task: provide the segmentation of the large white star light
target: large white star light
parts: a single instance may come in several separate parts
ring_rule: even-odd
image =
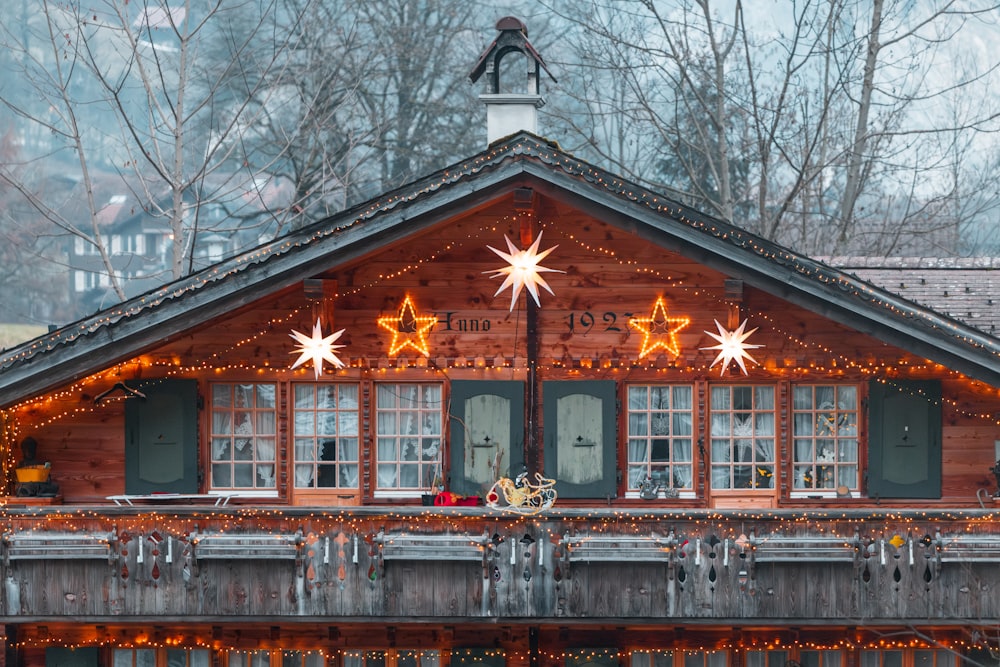
[[[508,287],[512,287],[512,296],[510,310],[512,312],[522,288],[526,288],[533,298],[536,304],[540,307],[538,291],[539,285],[553,295],[555,294],[539,273],[550,272],[566,273],[563,271],[544,267],[539,264],[556,246],[539,253],[538,250],[542,235],[540,231],[538,237],[527,250],[520,250],[504,235],[509,251],[506,253],[491,246],[486,247],[510,264],[505,267],[483,273],[491,273],[491,278],[506,276],[505,280],[493,296],[498,295]]]
[[[710,369],[721,361],[720,375],[722,375],[729,366],[731,362],[735,361],[741,369],[744,375],[749,375],[743,359],[751,361],[755,364],[759,364],[746,350],[763,347],[763,345],[748,344],[744,341],[758,329],[756,328],[744,333],[747,322],[745,319],[735,331],[728,331],[715,319],[719,333],[715,334],[707,331],[705,333],[718,341],[717,345],[701,348],[705,350],[719,350],[718,355],[712,363]]]
[[[290,366],[293,370],[307,362],[311,361],[313,365],[315,378],[319,379],[323,372],[323,361],[333,364],[336,368],[342,368],[346,365],[332,351],[345,347],[344,345],[334,345],[333,343],[344,333],[345,328],[328,336],[323,336],[320,320],[318,317],[310,337],[293,329],[290,336],[298,342],[299,346],[292,353],[300,353],[299,358]]]

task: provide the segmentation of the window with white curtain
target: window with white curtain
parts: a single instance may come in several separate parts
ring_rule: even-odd
[[[358,488],[359,476],[359,388],[357,384],[339,383],[295,383],[293,389],[294,487],[307,489],[328,488]]]
[[[859,417],[858,386],[851,384],[839,385],[797,385],[792,387],[793,469],[793,489],[800,490],[826,489],[833,490],[841,486],[855,492],[859,487],[858,421]]]
[[[441,473],[442,449],[442,385],[438,383],[378,383],[376,387],[376,492],[400,494],[428,492]]]
[[[776,429],[775,406],[775,387],[764,385],[719,385],[710,387],[710,408],[709,435],[711,446],[711,488],[716,489],[769,489],[774,487]]]
[[[211,388],[211,488],[215,490],[275,492],[276,486],[276,385],[271,383],[212,383]]]
[[[637,492],[647,483],[654,493],[660,490],[691,490],[693,486],[693,385],[629,385],[627,389],[628,423],[628,491]]]

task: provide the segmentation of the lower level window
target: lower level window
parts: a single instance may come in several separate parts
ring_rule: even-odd
[[[374,651],[348,652],[343,655],[343,667],[440,667],[440,653],[435,650],[389,650],[385,651]]]
[[[113,656],[113,667],[156,667],[158,653],[161,657],[160,664],[166,667],[210,667],[210,651],[205,649],[114,649]]]
[[[395,384],[381,383],[376,385],[376,428],[377,450],[376,473],[377,480],[376,491],[417,491],[428,490],[439,481],[441,475],[442,445],[442,384]]]
[[[276,489],[276,386],[272,384],[240,384],[216,383],[211,386],[211,486],[213,490],[223,489],[234,490]]]
[[[752,386],[724,385],[710,387],[710,399],[711,485],[713,489],[774,488],[774,481],[776,427],[775,412],[775,388],[771,386]]]

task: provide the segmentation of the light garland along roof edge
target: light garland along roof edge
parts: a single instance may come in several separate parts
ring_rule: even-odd
[[[773,286],[792,284],[822,301],[835,302],[852,313],[859,306],[869,310],[868,317],[881,321],[883,327],[925,331],[919,338],[933,348],[940,348],[948,359],[958,361],[961,372],[1000,385],[1000,339],[829,266],[708,215],[565,153],[557,144],[524,131],[493,143],[487,150],[430,175],[187,276],[30,340],[0,355],[0,406],[18,400],[15,384],[25,376],[14,371],[42,356],[59,365],[61,353],[89,339],[128,351],[114,331],[129,326],[139,329],[158,328],[162,337],[176,332],[163,330],[164,323],[182,312],[187,316],[175,325],[187,330],[202,321],[191,314],[213,302],[226,301],[238,292],[219,288],[226,279],[268,263],[287,260],[289,264],[267,274],[275,290],[302,279],[318,261],[328,261],[370,234],[410,222],[409,208],[421,204],[426,213],[469,194],[457,191],[451,199],[440,194],[462,182],[483,180],[499,182],[513,175],[509,171],[528,173],[563,189],[568,180],[588,185],[571,189],[578,198],[592,198],[598,206],[613,208],[647,224],[649,228],[710,252],[722,262],[714,267],[732,272],[734,267],[745,267],[750,276],[770,275]],[[85,353],[97,369],[108,361],[88,348]],[[367,223],[386,217],[394,218],[382,226],[369,229]],[[250,281],[244,287],[263,297],[257,282]],[[344,243],[321,245],[321,241],[345,236]],[[930,357],[926,346],[918,345],[914,352]],[[150,312],[163,311],[163,317],[149,317]],[[280,285],[275,275],[288,277]]]

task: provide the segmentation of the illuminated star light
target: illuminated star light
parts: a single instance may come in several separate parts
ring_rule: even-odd
[[[526,288],[533,298],[536,305],[540,307],[538,287],[542,287],[554,296],[554,292],[539,274],[543,272],[552,272],[565,273],[565,271],[543,267],[538,264],[558,245],[538,253],[538,249],[542,236],[540,231],[538,237],[527,250],[520,250],[504,235],[509,251],[506,253],[491,246],[486,247],[510,264],[505,267],[483,273],[491,273],[491,278],[506,276],[505,280],[493,296],[498,295],[508,287],[512,287],[512,296],[510,310],[512,312],[522,288]]]
[[[391,332],[393,336],[390,346],[389,354],[393,356],[405,348],[409,347],[425,356],[429,356],[429,345],[425,335],[436,323],[438,319],[434,316],[418,316],[410,296],[407,295],[397,316],[384,316],[377,319],[378,326]]]
[[[741,369],[744,375],[749,375],[743,359],[759,364],[746,350],[763,347],[763,345],[747,344],[746,339],[758,330],[756,328],[744,333],[747,322],[745,319],[736,330],[731,332],[726,330],[716,319],[715,321],[720,334],[716,334],[706,331],[705,333],[718,341],[717,345],[701,348],[705,350],[719,350],[718,355],[712,363],[710,369],[721,361],[720,375],[722,375],[729,366],[731,362],[735,361]]]
[[[691,319],[685,316],[679,317],[668,317],[665,300],[659,296],[654,305],[650,317],[642,318],[629,318],[629,324],[644,332],[644,336],[639,358],[644,357],[657,349],[663,349],[676,356],[680,354],[680,346],[676,335],[678,331],[688,326]]]
[[[338,368],[342,368],[346,365],[332,351],[345,347],[344,345],[334,345],[333,343],[344,333],[345,328],[326,337],[322,336],[321,319],[317,318],[311,337],[292,329],[290,336],[300,344],[292,354],[299,353],[299,358],[291,365],[292,370],[311,360],[314,368],[315,378],[319,379],[323,372],[323,361],[329,362]]]

